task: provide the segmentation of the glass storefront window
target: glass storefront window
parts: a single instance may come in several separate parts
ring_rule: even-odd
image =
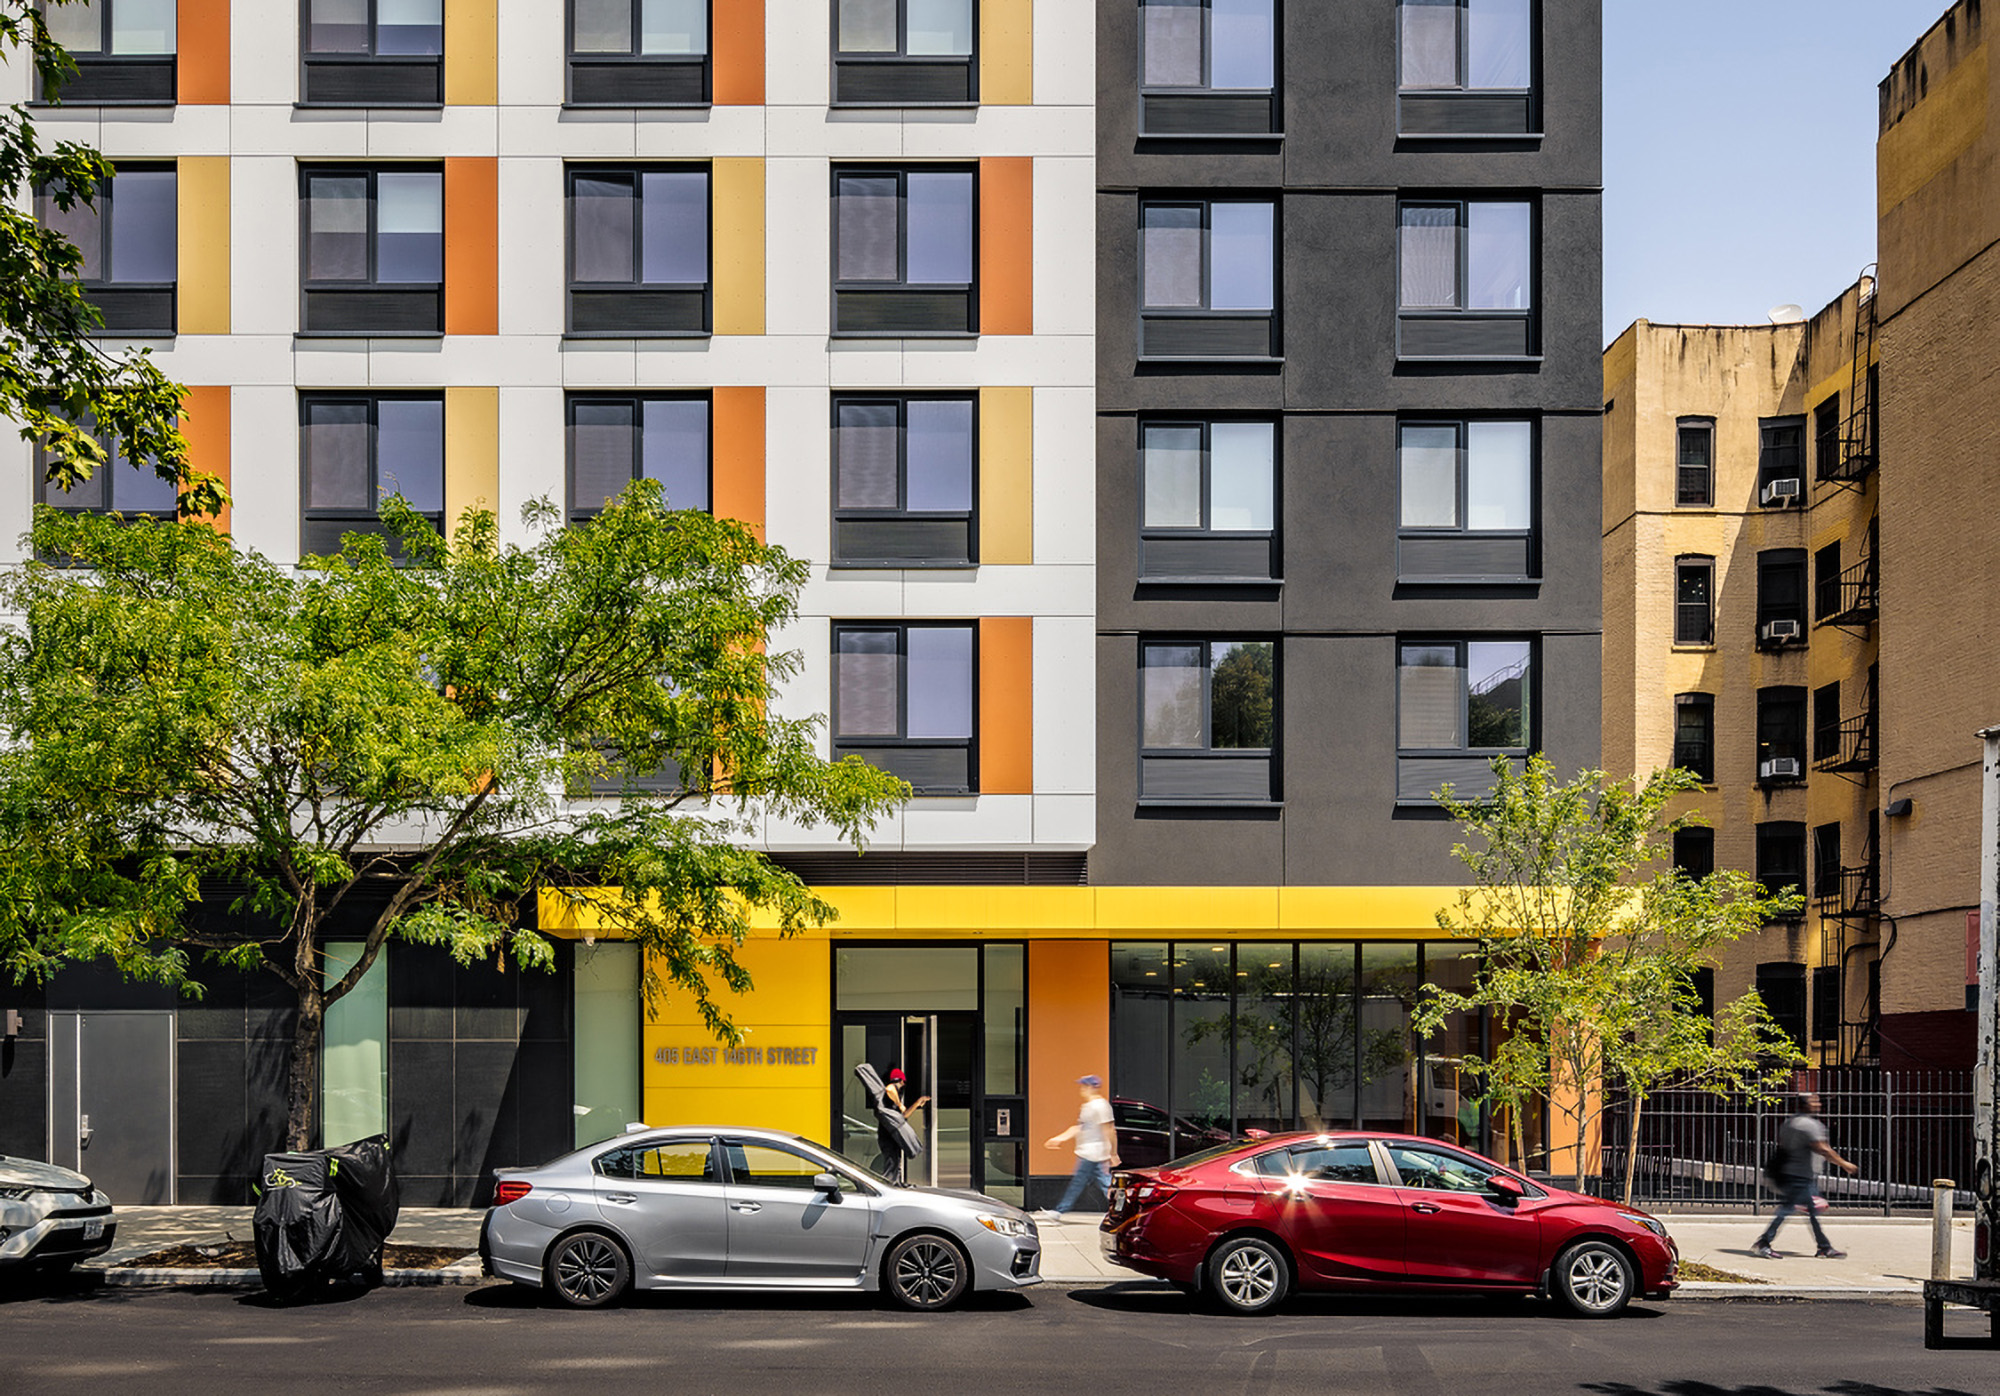
[[[1025,1042],[1025,947],[1018,945],[996,945],[985,947],[984,964],[985,1089],[988,1094],[1014,1095],[1023,1093]]]
[[[1172,1112],[1183,1122],[1201,1132],[1227,1135],[1231,1127],[1231,1009],[1234,985],[1229,945],[1181,945],[1175,946],[1173,1000],[1176,1035],[1175,1073],[1172,1082]]]
[[[574,1144],[579,1148],[620,1134],[627,1124],[642,1120],[639,947],[627,941],[576,945],[574,984]]]
[[[1248,944],[1235,946],[1235,1128],[1238,1133],[1252,1128],[1275,1132],[1290,1128],[1296,1116],[1293,1097],[1295,1024],[1294,1017],[1293,944]]]
[[[1440,1031],[1425,1041],[1424,1081],[1421,1102],[1424,1122],[1422,1134],[1477,1149],[1481,1140],[1481,1108],[1476,1098],[1483,1090],[1483,1081],[1461,1069],[1467,1057],[1485,1057],[1479,1013],[1460,1013],[1449,1016]],[[1476,966],[1476,949],[1463,942],[1430,943],[1425,949],[1425,982],[1440,989],[1462,992],[1471,990]]]
[[[979,946],[921,947],[842,948],[836,952],[836,1008],[843,1011],[913,1011],[936,1012],[978,1009]]]
[[[352,991],[326,1008],[322,1065],[322,1144],[330,1148],[387,1132],[388,947],[384,947]],[[323,985],[337,983],[360,959],[364,946],[358,942],[327,942],[323,948]]]
[[[1408,1022],[1421,982],[1418,946],[1398,944],[1363,944],[1361,948],[1360,1055],[1358,1116],[1363,1128],[1413,1131],[1416,1124],[1415,1094],[1416,1048]]]
[[[1308,1127],[1333,1128],[1352,1125],[1356,1111],[1357,1057],[1356,946],[1349,942],[1301,944],[1297,986],[1299,1097],[1301,1123]]]

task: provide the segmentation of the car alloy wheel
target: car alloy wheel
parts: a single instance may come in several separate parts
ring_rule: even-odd
[[[624,1253],[614,1241],[600,1233],[584,1232],[568,1237],[558,1243],[548,1262],[551,1286],[562,1303],[573,1308],[598,1308],[614,1302],[624,1290],[629,1280],[629,1268]]]
[[[1209,1290],[1226,1309],[1239,1314],[1257,1314],[1273,1309],[1285,1299],[1290,1287],[1289,1263],[1272,1243],[1257,1237],[1243,1237],[1227,1243],[1215,1252],[1209,1263]]]
[[[899,1303],[913,1310],[936,1310],[946,1308],[959,1299],[970,1283],[969,1261],[962,1249],[946,1238],[928,1234],[905,1238],[892,1248],[885,1263],[888,1290]]]
[[[1627,1306],[1636,1286],[1631,1263],[1618,1248],[1604,1241],[1586,1240],[1570,1246],[1558,1257],[1555,1268],[1556,1284],[1560,1297],[1571,1310],[1583,1317],[1604,1318],[1615,1316]]]

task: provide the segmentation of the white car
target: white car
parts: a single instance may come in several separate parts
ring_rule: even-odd
[[[115,1225],[110,1198],[79,1173],[34,1160],[0,1155],[0,1275],[31,1267],[46,1272],[61,1272],[77,1262],[103,1253],[113,1244]]]

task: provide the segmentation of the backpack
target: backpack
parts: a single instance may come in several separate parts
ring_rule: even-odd
[[[1762,1179],[1774,1191],[1782,1191],[1785,1179],[1785,1165],[1787,1152],[1783,1146],[1773,1146],[1762,1167]]]

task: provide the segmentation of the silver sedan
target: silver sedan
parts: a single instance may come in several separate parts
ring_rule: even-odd
[[[1013,1206],[976,1193],[902,1186],[876,1176],[805,1138],[777,1131],[693,1126],[635,1130],[532,1169],[498,1169],[494,1203],[482,1225],[480,1251],[487,1274],[543,1288],[571,1307],[599,1307],[616,1301],[627,1289],[765,1289],[885,1291],[906,1308],[944,1309],[974,1289],[1006,1291],[1039,1283],[1040,1240],[1033,1220]]]

